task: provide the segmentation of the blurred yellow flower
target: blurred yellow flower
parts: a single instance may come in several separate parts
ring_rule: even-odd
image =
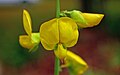
[[[57,57],[61,58],[60,59],[65,57],[66,55],[66,51],[65,47],[70,47],[74,46],[77,42],[79,34],[78,31],[77,24],[70,18],[66,17],[62,17],[60,18],[56,18],[46,22],[41,25],[40,30],[40,34],[41,42],[43,46],[46,50],[54,50]]]
[[[40,41],[40,37],[39,33],[32,33],[32,30],[31,23],[32,25],[31,20],[29,13],[25,10],[23,10],[23,25],[25,30],[28,35],[23,35],[19,36],[19,39],[20,45],[24,47],[25,48],[30,49],[30,51],[36,47],[38,46],[36,45],[38,45]]]
[[[69,71],[71,75],[81,75],[82,74],[88,69],[88,65],[87,64],[82,58],[70,51],[67,51],[67,55],[65,59],[64,58],[65,64],[61,65],[61,68],[68,67]]]

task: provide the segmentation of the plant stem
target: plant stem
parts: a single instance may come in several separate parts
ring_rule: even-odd
[[[54,75],[59,75],[60,67],[60,62],[59,57],[58,59],[55,55],[55,63],[54,67],[55,65],[54,70]],[[60,0],[56,0],[56,18],[59,18],[60,16]]]
[[[60,0],[56,0],[56,18],[59,18],[60,16]]]
[[[60,62],[59,58],[55,57],[55,66],[54,71],[54,75],[59,75],[60,67]]]

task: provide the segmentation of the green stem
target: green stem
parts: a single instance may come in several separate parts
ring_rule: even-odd
[[[54,71],[54,75],[59,75],[60,67],[60,62],[59,58],[55,57],[55,66]]]
[[[60,16],[60,0],[56,0],[56,18],[59,18]]]
[[[54,71],[54,75],[59,75],[60,67],[60,62],[59,57],[58,59],[55,55],[55,64]],[[56,18],[59,18],[60,16],[60,0],[56,0]]]

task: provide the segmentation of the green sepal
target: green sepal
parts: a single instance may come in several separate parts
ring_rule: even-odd
[[[31,38],[31,39],[34,44],[34,45],[30,50],[29,48],[29,52],[34,52],[38,49],[40,41],[40,34],[38,33],[32,33]]]
[[[70,11],[64,10],[66,11],[62,11],[60,15],[62,17],[69,17],[73,19],[76,23],[79,23],[84,25],[87,24],[87,23],[83,16],[82,17],[82,12],[75,10]]]
[[[86,20],[84,18],[81,13],[83,12],[81,12],[76,10],[72,10],[74,11],[71,11],[70,16],[75,22],[83,24],[87,24]]]
[[[31,38],[32,42],[35,43],[40,43],[40,33],[32,33]]]
[[[40,44],[35,44],[30,50],[29,48],[29,52],[34,52],[38,49],[39,45]]]

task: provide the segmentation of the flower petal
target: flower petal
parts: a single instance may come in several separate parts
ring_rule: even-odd
[[[75,75],[81,75],[82,74],[87,70],[88,66],[87,64],[82,58],[75,54],[70,51],[67,51],[67,55],[65,60],[65,64],[67,64],[67,66],[72,74]]]
[[[21,35],[20,37],[19,35],[19,39],[20,45],[24,47],[25,48],[30,49],[35,45],[31,42],[31,38],[29,36],[25,35]]]
[[[66,47],[72,47],[73,46],[77,43],[79,34],[78,30],[76,30],[73,32],[73,36],[74,36],[72,40],[69,41],[64,44]]]
[[[57,22],[58,24],[58,19],[53,19],[49,21],[42,24],[40,28],[40,36],[41,42],[44,48],[48,50],[53,50],[55,45],[59,42],[59,33],[58,26]]]
[[[43,46],[46,50],[53,50],[55,48],[56,44],[50,43],[49,43],[43,39],[42,38],[41,42]]]
[[[29,14],[26,10],[23,10],[23,22],[24,28],[26,32],[30,37],[32,32],[31,23],[31,18]]]
[[[67,54],[67,50],[64,48],[62,44],[58,44],[57,48],[58,49],[54,50],[55,55],[60,59],[61,59],[61,60],[65,58]]]
[[[85,20],[86,20],[87,24],[88,25],[84,25],[84,28],[88,27],[92,27],[98,25],[104,16],[103,14],[99,14],[87,13],[81,13]]]
[[[59,19],[58,22],[59,26],[59,30],[60,34],[59,35],[60,39],[60,43],[63,43],[66,47],[70,47],[74,46],[77,42],[78,38],[79,34],[78,36],[78,30],[77,25],[71,18],[65,17],[63,17]]]

